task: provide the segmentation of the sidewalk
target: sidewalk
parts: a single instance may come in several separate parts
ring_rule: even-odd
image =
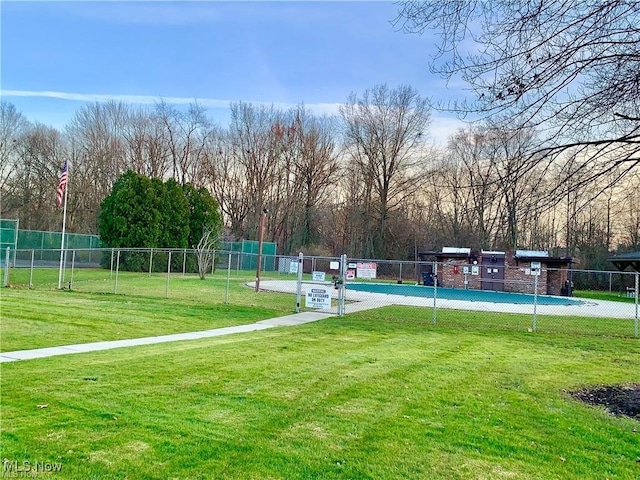
[[[263,330],[283,326],[295,326],[328,318],[335,315],[328,313],[305,312],[264,320],[251,324],[232,326],[209,330],[140,338],[60,346],[0,353],[0,363],[49,357],[54,356],[88,352],[143,345],[148,345],[175,341],[194,340],[225,335]]]

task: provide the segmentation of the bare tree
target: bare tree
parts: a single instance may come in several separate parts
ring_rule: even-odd
[[[81,194],[74,198],[76,218],[75,231],[86,233],[97,233],[97,221],[100,203],[109,193],[116,179],[127,170],[127,146],[124,136],[130,117],[130,107],[121,102],[91,103],[80,108],[66,129],[66,135],[69,143],[70,177],[73,186],[70,190],[70,195]]]
[[[465,130],[460,130],[451,137],[447,147],[452,162],[458,163],[462,172],[455,183],[450,186],[455,189],[468,192],[470,205],[467,211],[471,230],[474,234],[472,242],[468,246],[479,248],[494,248],[496,233],[498,227],[500,204],[501,197],[498,192],[499,187],[495,173],[496,165],[489,157],[486,150],[487,144],[485,136],[480,127],[469,127]]]
[[[283,250],[286,254],[303,247],[307,248],[320,242],[321,206],[327,202],[334,185],[339,166],[334,138],[335,128],[333,119],[326,117],[316,117],[301,105],[286,114],[282,148],[280,174],[277,179],[279,196],[273,212],[279,214],[274,236],[283,246]]]
[[[489,159],[494,168],[498,194],[501,198],[502,204],[501,210],[503,223],[503,230],[501,237],[502,247],[513,249],[520,247],[531,247],[522,242],[524,229],[530,216],[534,216],[542,209],[539,200],[543,195],[542,169],[537,167],[537,162],[531,162],[531,158],[537,158],[532,153],[537,136],[535,131],[530,128],[524,128],[513,130],[503,123],[492,123],[487,126],[484,133],[486,145],[489,150]]]
[[[247,194],[247,179],[244,167],[235,151],[232,138],[228,131],[219,130],[216,134],[209,137],[204,160],[204,176],[214,196],[221,207],[224,221],[234,238],[244,238],[247,218],[252,204],[250,195]]]
[[[619,245],[630,251],[636,251],[640,250],[640,172],[636,172],[625,187],[623,191],[619,192],[615,199],[620,208],[620,213],[618,218],[621,220],[619,236]]]
[[[65,154],[64,140],[57,130],[41,124],[34,124],[17,143],[18,161],[13,174],[6,184],[6,191],[2,196],[2,209],[3,215],[20,218],[20,228],[33,229],[52,230],[60,227],[61,215],[55,215],[55,189],[58,182],[59,170],[64,162]],[[71,207],[68,212],[69,224],[73,224],[74,211]]]
[[[199,278],[202,280],[206,279],[206,274],[212,270],[215,254],[214,247],[217,239],[211,236],[212,234],[211,230],[205,228],[198,244],[193,246],[196,252],[198,267]]]
[[[231,153],[241,168],[244,175],[243,183],[245,188],[241,194],[248,203],[245,230],[246,236],[255,238],[258,227],[260,214],[265,206],[271,206],[272,200],[278,196],[277,182],[283,145],[284,130],[281,112],[272,107],[258,106],[241,102],[231,104],[231,124],[229,128],[231,143]],[[273,236],[268,229],[267,237]]]
[[[393,211],[404,201],[414,194],[424,173],[427,153],[425,147],[426,130],[429,126],[430,116],[428,103],[411,86],[402,86],[392,90],[386,85],[379,85],[365,91],[360,98],[354,92],[350,95],[347,102],[340,110],[345,126],[345,144],[349,157],[355,168],[359,169],[364,177],[371,180],[374,194],[372,198],[375,217],[367,219],[376,226],[367,248],[364,252],[366,256],[387,256],[385,244],[388,234],[388,220]]]
[[[20,159],[21,143],[30,125],[24,115],[18,111],[14,105],[4,101],[0,101],[0,192],[4,195],[9,193],[6,189],[9,181],[15,173],[19,165]]]
[[[191,183],[195,186],[202,186],[201,168],[208,136],[211,130],[211,125],[205,114],[206,110],[196,102],[190,104],[188,111],[183,113],[163,102],[159,102],[156,107],[156,113],[164,125],[170,153],[173,178],[181,184]]]
[[[171,150],[163,119],[157,112],[144,109],[139,109],[130,113],[124,136],[127,147],[127,166],[137,173],[153,178],[164,178],[169,169]]]
[[[449,79],[460,78],[470,85],[474,98],[440,106],[464,115],[469,114],[506,117],[512,126],[537,127],[545,133],[535,151],[545,155],[531,155],[530,162],[551,161],[567,150],[585,159],[581,166],[590,171],[581,181],[587,185],[616,166],[621,166],[619,174],[624,175],[640,164],[640,15],[640,2],[628,0],[604,0],[596,2],[573,0],[503,1],[411,0],[402,2],[395,23],[405,31],[416,33],[432,31],[440,36],[439,53],[431,64],[431,69]],[[562,192],[561,181],[556,191]]]

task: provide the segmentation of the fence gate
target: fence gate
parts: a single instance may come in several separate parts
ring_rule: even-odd
[[[298,259],[296,302],[296,312],[305,311],[320,311],[326,313],[344,314],[346,259],[346,254],[339,258],[335,257],[314,257],[313,261],[305,261],[304,255],[300,253]]]

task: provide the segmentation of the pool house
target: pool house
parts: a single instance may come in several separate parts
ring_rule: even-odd
[[[437,278],[438,286],[482,290],[533,293],[537,275],[537,294],[572,296],[571,265],[576,262],[570,257],[551,257],[547,251],[529,250],[503,251],[483,250],[474,252],[470,248],[444,247],[441,251],[420,252],[421,266],[421,278],[425,286],[433,285]],[[438,264],[437,272],[434,271],[434,263]]]

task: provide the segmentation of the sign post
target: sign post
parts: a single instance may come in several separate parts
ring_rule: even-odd
[[[303,264],[304,256],[302,252],[300,252],[297,261],[298,266],[297,269],[297,276],[296,299],[296,307],[295,309],[296,313],[300,313],[301,301],[302,282],[303,272]]]
[[[344,316],[345,312],[346,283],[347,277],[346,273],[347,271],[347,259],[346,254],[342,254],[340,260],[338,294],[338,316]]]

